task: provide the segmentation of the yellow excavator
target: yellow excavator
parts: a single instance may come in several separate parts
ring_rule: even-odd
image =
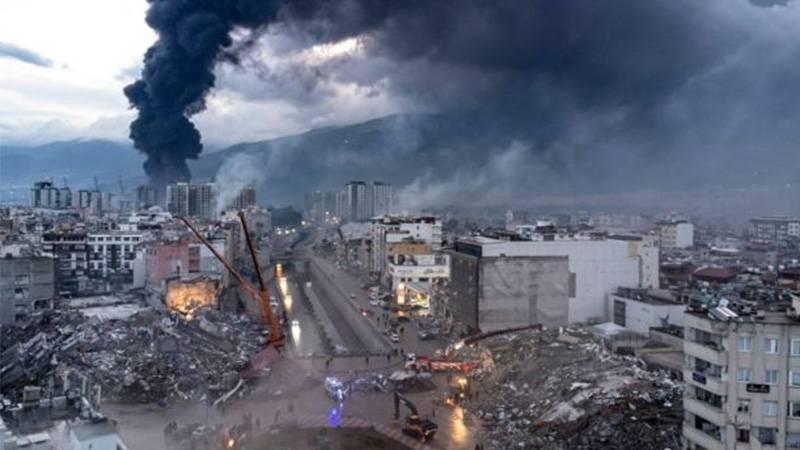
[[[438,430],[438,425],[430,419],[421,417],[415,405],[409,400],[396,391],[394,392],[395,412],[395,417],[398,418],[399,414],[399,406],[401,403],[408,408],[410,414],[406,415],[404,425],[402,429],[403,433],[424,443],[433,439]]]

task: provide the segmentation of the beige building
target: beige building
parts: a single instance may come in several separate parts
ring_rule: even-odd
[[[684,249],[694,246],[694,229],[693,224],[685,221],[666,221],[657,223],[656,232],[658,236],[661,249],[665,250]]]
[[[724,306],[705,311],[688,311],[684,317],[685,331],[684,350],[686,357],[684,375],[686,386],[684,397],[685,418],[683,428],[685,448],[694,450],[751,449],[773,449],[778,450],[800,448],[800,320],[781,312],[753,311],[751,315],[741,316]]]

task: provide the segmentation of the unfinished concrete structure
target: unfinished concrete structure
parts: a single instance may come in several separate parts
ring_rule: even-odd
[[[544,323],[551,325],[563,325],[568,323],[569,310],[570,275],[567,256],[482,256],[479,246],[459,241],[454,249],[447,251],[451,258],[451,279],[444,293],[446,297],[444,313],[469,328],[487,331]]]
[[[458,240],[452,253],[454,258],[460,258],[460,254],[472,255],[478,258],[530,258],[537,257],[548,258],[565,257],[568,263],[569,280],[563,290],[568,293],[568,323],[594,323],[606,320],[606,296],[619,287],[649,287],[658,280],[657,273],[658,248],[649,240],[610,239],[600,236],[576,235],[540,240],[503,240],[480,236]],[[452,306],[464,312],[462,316],[465,324],[472,327],[477,319],[469,315],[478,315],[469,299],[451,296],[453,302],[465,304]],[[455,260],[453,266],[453,280],[459,276],[455,274],[457,268]]]

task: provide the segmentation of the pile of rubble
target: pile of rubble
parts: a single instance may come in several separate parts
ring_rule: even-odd
[[[231,389],[239,382],[239,372],[247,367],[251,355],[263,349],[265,341],[260,326],[242,316],[205,308],[190,322],[178,316],[145,309],[124,320],[87,319],[80,314],[70,311],[57,311],[24,329],[4,328],[3,342],[13,345],[4,345],[0,354],[1,389],[7,391],[31,384],[51,387],[61,381],[67,373],[78,374],[88,387],[101,386],[103,397],[129,402],[164,403],[174,399],[198,398],[207,394],[214,396]]]
[[[486,433],[486,448],[498,449],[638,449],[642,448],[681,449],[682,394],[681,385],[664,372],[647,370],[639,359],[609,353],[599,341],[583,329],[524,331],[493,337],[462,350],[485,359],[473,377],[481,386],[479,398],[466,406],[481,417]]]

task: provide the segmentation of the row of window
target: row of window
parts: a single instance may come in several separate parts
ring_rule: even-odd
[[[764,339],[764,353],[771,354],[777,354],[780,350],[780,343],[778,339],[768,337]],[[753,338],[748,336],[740,336],[738,339],[738,352],[753,352]],[[800,356],[800,338],[793,338],[790,342],[790,352],[792,356]]]
[[[778,414],[778,401],[764,400],[762,410],[765,417],[776,417]],[[789,417],[800,418],[800,401],[789,401],[787,414]],[[750,413],[751,399],[739,399],[737,406],[737,411],[741,413]]]
[[[106,245],[95,245],[92,247],[92,251],[97,253],[101,252],[105,252],[108,248],[110,246]],[[121,245],[119,246],[122,252],[131,252],[135,249],[133,245]]]
[[[87,241],[94,242],[134,242],[138,242],[140,238],[139,236],[125,236],[121,237],[111,236],[108,237],[101,236],[97,237],[89,237]]]
[[[101,270],[105,268],[106,264],[102,262],[92,262],[89,264],[89,268],[93,270]],[[130,269],[132,265],[128,262],[124,262],[121,267],[125,269]]]
[[[751,368],[739,368],[737,371],[737,381],[740,383],[750,383],[754,381],[752,376],[753,372]],[[765,384],[773,385],[778,384],[778,369],[766,369],[763,382]],[[800,371],[792,370],[788,371],[789,377],[789,385],[792,387],[800,387]]]

